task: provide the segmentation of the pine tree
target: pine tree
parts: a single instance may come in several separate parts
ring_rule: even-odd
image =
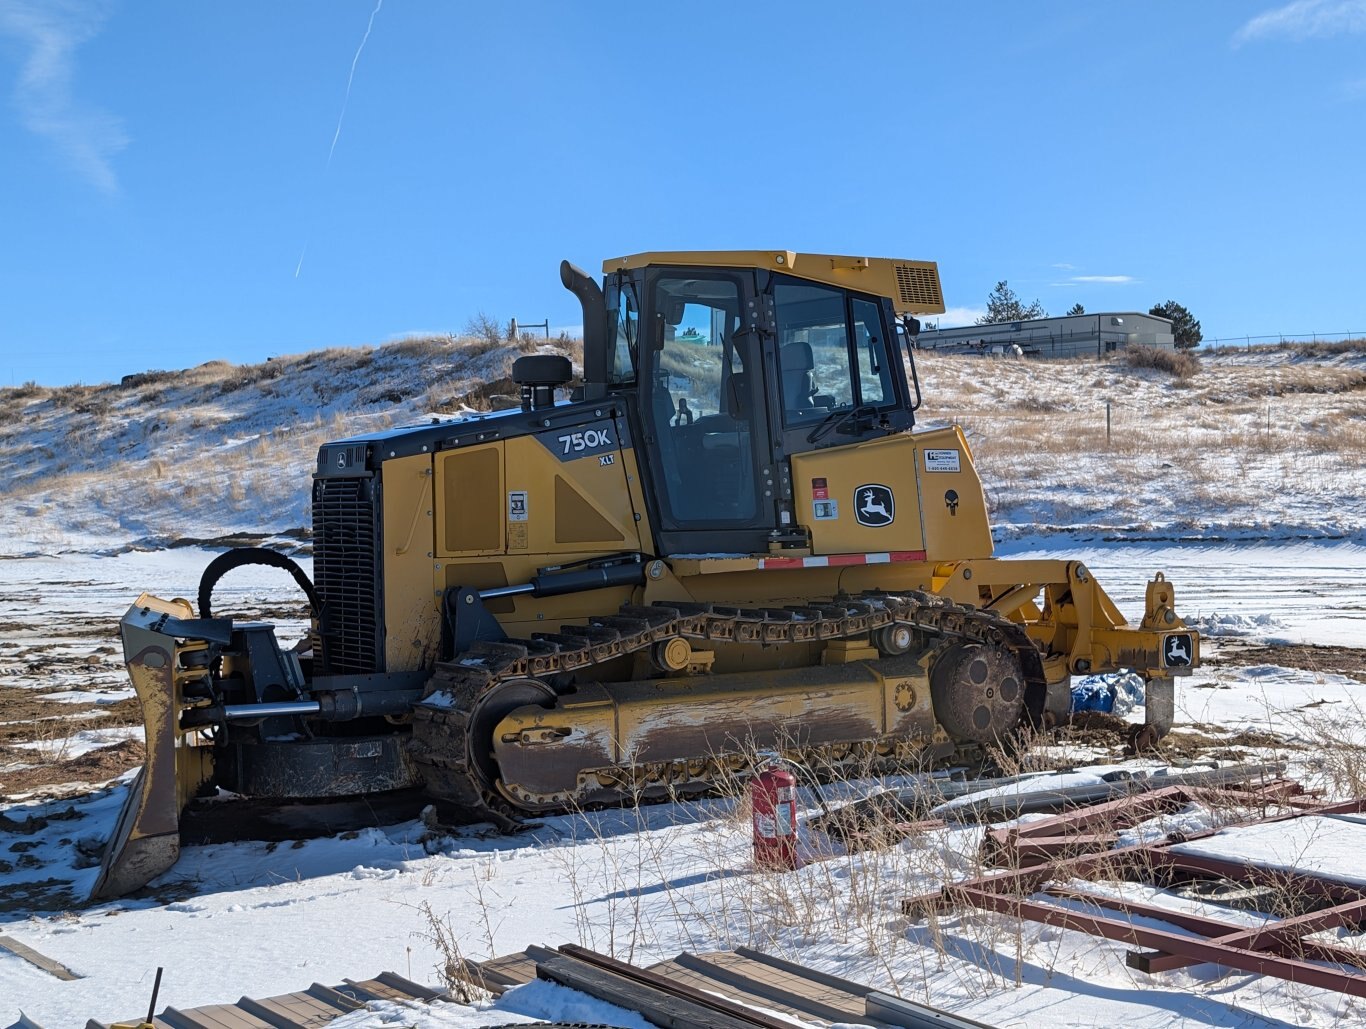
[[[1013,322],[1047,317],[1047,314],[1037,299],[1026,306],[1015,292],[1009,288],[1006,280],[1000,280],[989,294],[986,315],[976,321],[980,325],[1002,322]]]
[[[1200,322],[1194,318],[1188,309],[1174,300],[1170,300],[1152,307],[1149,314],[1171,320],[1175,344],[1176,348],[1189,349],[1196,347],[1203,340]]]

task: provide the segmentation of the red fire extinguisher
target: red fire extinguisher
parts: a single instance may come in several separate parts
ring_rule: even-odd
[[[796,779],[782,764],[781,759],[774,757],[752,778],[749,787],[752,812],[753,844],[754,861],[756,868],[771,870],[794,870],[797,866],[796,843]]]

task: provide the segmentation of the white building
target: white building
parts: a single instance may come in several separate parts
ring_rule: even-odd
[[[918,338],[920,349],[989,356],[1014,355],[1018,352],[1026,356],[1047,358],[1102,356],[1128,345],[1142,345],[1173,349],[1174,343],[1171,320],[1138,312],[1103,312],[922,331]]]

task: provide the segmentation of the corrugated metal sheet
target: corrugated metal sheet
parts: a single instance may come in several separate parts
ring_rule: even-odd
[[[316,1029],[347,1013],[364,1008],[369,1002],[378,1000],[427,1002],[449,998],[446,993],[413,982],[392,972],[382,972],[374,978],[360,981],[345,979],[341,985],[331,987],[316,983],[301,991],[265,998],[241,997],[236,1003],[207,1005],[183,1010],[168,1006],[155,1016],[152,1025],[158,1029]],[[90,1019],[85,1029],[108,1029],[111,1024]],[[21,1018],[19,1025],[23,1029],[41,1029],[35,1022]],[[118,1021],[139,1024],[142,1016],[136,1015]]]

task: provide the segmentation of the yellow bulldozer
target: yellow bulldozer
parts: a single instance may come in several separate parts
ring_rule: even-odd
[[[1172,726],[1174,680],[1199,664],[1199,637],[1176,615],[1173,586],[1157,573],[1140,624],[1130,624],[1080,561],[994,559],[986,502],[967,441],[959,427],[914,428],[922,397],[913,359],[919,315],[945,310],[935,263],[772,251],[644,253],[605,262],[602,284],[565,261],[560,278],[584,309],[583,378],[566,400],[571,361],[539,353],[513,362],[520,408],[343,439],[320,447],[312,489],[314,579],[283,555],[264,550],[229,550],[206,568],[195,606],[142,594],[121,621],[126,662],[144,712],[148,756],[108,846],[93,897],[113,897],[138,888],[176,862],[184,807],[215,787],[280,802],[422,789],[446,816],[510,826],[523,816],[705,793],[750,769],[756,753],[774,749],[825,777],[984,760],[989,750],[1068,716],[1071,676],[1130,669],[1146,680],[1146,723],[1133,727],[1136,743],[1152,744]],[[282,649],[271,625],[214,617],[212,589],[230,568],[251,561],[287,567],[307,594],[314,616],[306,648]]]

